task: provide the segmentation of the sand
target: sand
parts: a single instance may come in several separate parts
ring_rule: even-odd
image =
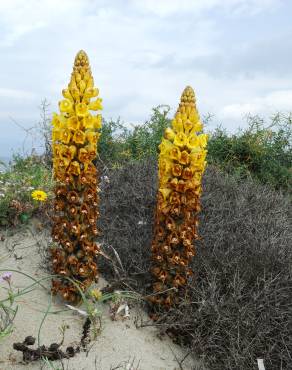
[[[177,360],[183,359],[187,354],[187,350],[176,345],[166,336],[161,337],[157,329],[152,326],[136,328],[137,319],[151,323],[145,312],[129,301],[130,313],[130,318],[119,317],[116,321],[111,320],[109,312],[110,307],[108,303],[101,304],[102,316],[101,320],[102,326],[95,339],[88,346],[88,352],[80,352],[69,360],[63,360],[64,369],[73,370],[108,370],[112,369],[133,370],[179,370],[204,369],[200,364],[188,355],[180,366]],[[53,362],[54,368],[41,361],[26,364],[22,363],[22,353],[14,350],[12,346],[14,342],[22,342],[26,336],[31,335],[37,338],[40,325],[50,302],[49,286],[51,282],[47,281],[43,283],[48,290],[37,286],[33,291],[15,299],[19,308],[14,323],[13,333],[0,341],[0,370],[63,369],[58,361]],[[13,235],[9,235],[8,232],[0,231],[0,235],[5,239],[0,242],[0,269],[12,269],[24,272],[37,279],[47,275],[40,265],[41,259],[40,248],[45,248],[47,241],[44,231],[37,231],[33,225],[29,225],[26,229],[17,232]],[[54,342],[60,342],[62,337],[60,329],[64,326],[70,327],[66,330],[63,350],[69,345],[75,345],[80,342],[84,318],[79,314],[70,310],[54,314],[50,314],[46,317],[40,332],[40,344],[48,345]],[[14,289],[23,288],[32,283],[30,279],[18,273],[13,272],[12,281]],[[51,304],[50,312],[66,309],[64,303],[54,298]],[[0,286],[0,299],[4,297],[3,281]],[[100,282],[101,286],[107,283],[101,277]]]

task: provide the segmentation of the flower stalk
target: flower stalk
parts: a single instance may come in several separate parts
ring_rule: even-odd
[[[97,155],[97,144],[100,135],[99,131],[102,122],[100,114],[94,114],[89,111],[102,110],[101,99],[97,98],[99,91],[95,88],[88,58],[85,52],[81,50],[76,56],[70,82],[67,89],[62,90],[64,99],[59,102],[59,114],[55,113],[52,120],[53,162],[54,179],[56,180],[52,236],[55,246],[51,249],[53,270],[55,274],[59,274],[61,278],[52,280],[52,293],[59,293],[67,301],[74,302],[80,300],[80,293],[74,284],[67,279],[62,279],[62,275],[78,282],[83,292],[98,279],[97,264],[97,258],[100,252],[100,247],[94,240],[99,234],[96,224],[99,213],[98,208],[99,199],[98,194],[98,172],[93,162]]]
[[[152,252],[152,265],[151,270],[154,280],[153,288],[154,294],[149,298],[152,303],[168,308],[179,301],[179,297],[185,295],[187,283],[193,272],[190,266],[191,261],[195,254],[194,242],[197,238],[198,214],[201,208],[200,203],[200,197],[202,190],[201,179],[206,166],[206,155],[207,135],[202,132],[203,127],[196,106],[194,90],[189,86],[183,91],[178,109],[172,122],[172,127],[166,128],[160,147],[159,164],[159,186],[155,218],[154,235],[151,248]]]

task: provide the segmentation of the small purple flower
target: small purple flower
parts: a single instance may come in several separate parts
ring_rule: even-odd
[[[5,281],[9,283],[10,283],[12,275],[12,273],[10,272],[6,272],[1,276],[0,277],[0,282],[4,282]]]

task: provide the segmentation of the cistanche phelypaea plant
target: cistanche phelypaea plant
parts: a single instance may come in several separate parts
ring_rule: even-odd
[[[100,247],[94,240],[99,234],[96,224],[99,213],[98,208],[99,199],[98,194],[98,175],[96,167],[93,162],[97,155],[97,145],[100,134],[98,131],[101,127],[102,121],[100,114],[94,115],[90,111],[102,110],[101,99],[90,100],[99,95],[99,90],[95,88],[88,58],[85,52],[81,50],[76,56],[70,82],[67,89],[62,90],[64,99],[59,102],[60,114],[54,114],[52,121],[53,165],[54,179],[56,180],[52,237],[55,244],[51,249],[53,270],[55,274],[59,274],[61,278],[52,280],[52,293],[60,293],[65,300],[73,302],[80,298],[80,293],[74,284],[67,279],[62,279],[62,275],[80,283],[81,290],[86,290],[98,277],[96,260],[100,252]]]
[[[200,197],[202,190],[201,179],[206,166],[206,155],[207,135],[202,132],[203,127],[196,107],[194,90],[189,86],[183,91],[178,109],[172,122],[172,128],[166,128],[160,147],[159,164],[159,187],[155,218],[154,235],[151,248],[152,252],[152,264],[151,271],[154,278],[153,293],[150,299],[153,303],[168,308],[172,305],[178,303],[179,297],[186,292],[187,281],[193,273],[189,263],[195,254],[194,240],[197,238],[198,214],[200,210]]]

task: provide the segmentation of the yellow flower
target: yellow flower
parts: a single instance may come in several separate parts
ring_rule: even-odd
[[[60,135],[60,139],[64,144],[68,144],[69,143],[71,138],[71,134],[70,130],[66,129],[62,129],[64,130],[61,130]]]
[[[192,122],[188,119],[184,122],[184,128],[186,133],[188,133],[193,127],[193,126]]]
[[[61,156],[66,159],[71,160],[73,159],[76,153],[77,148],[73,145],[69,146],[64,145],[61,149]]]
[[[75,81],[78,83],[81,81],[82,77],[80,73],[75,73]]]
[[[84,97],[87,98],[92,98],[98,96],[99,92],[100,91],[96,88],[86,88],[85,92],[84,93]]]
[[[53,128],[52,133],[52,140],[55,141],[59,141],[61,138],[61,130],[59,129]]]
[[[92,129],[94,126],[94,119],[93,117],[90,113],[86,115],[83,119],[83,126],[87,129]]]
[[[78,176],[79,175],[81,171],[80,170],[80,166],[78,162],[77,161],[73,161],[72,163],[71,161],[68,171],[68,173],[71,174]]]
[[[101,102],[102,104],[102,99],[99,98],[89,104],[88,109],[90,110],[94,110],[94,111],[98,110],[102,110],[103,108]]]
[[[79,83],[79,89],[81,93],[83,93],[86,87],[86,85],[85,81],[81,80]]]
[[[65,99],[59,102],[59,107],[61,112],[67,112],[69,113],[73,111],[73,106],[71,101],[67,99]]]
[[[186,165],[189,163],[189,156],[188,152],[184,150],[185,151],[181,152],[181,156],[179,160],[180,163]]]
[[[58,158],[54,160],[54,165],[57,167],[67,168],[70,162],[70,160],[69,159],[64,157],[64,158],[62,157],[60,158]]]
[[[182,147],[186,145],[187,145],[187,137],[183,132],[179,132],[179,134],[178,132],[174,139],[174,145],[176,145]]]
[[[168,197],[172,190],[167,188],[160,188],[159,191],[162,195],[164,200],[165,201]]]
[[[193,134],[197,132],[198,132],[202,131],[203,127],[203,124],[199,121],[197,121],[194,125],[190,133]]]
[[[73,159],[77,151],[77,148],[73,145],[72,144],[69,148],[71,155],[71,159]]]
[[[52,146],[53,156],[55,157],[59,157],[61,154],[62,146],[64,145],[60,144],[57,144],[53,143]]]
[[[70,90],[71,93],[76,102],[79,102],[80,100],[80,93],[77,87],[75,86],[76,87],[71,87]]]
[[[84,132],[80,130],[76,130],[73,137],[73,141],[78,144],[84,144],[85,140],[85,134]]]
[[[80,148],[79,150],[78,157],[79,161],[83,163],[88,162],[90,162],[89,155],[88,156],[88,151],[84,148]]]
[[[96,159],[96,151],[97,153],[96,146],[94,145],[87,145],[86,148],[90,161],[92,161],[95,157]]]
[[[163,138],[160,145],[159,146],[160,151],[161,155],[168,155],[170,150],[173,148],[173,144],[168,140]]]
[[[100,129],[102,126],[102,117],[100,114],[96,116],[91,117],[93,118],[93,128],[96,129]]]
[[[200,120],[198,112],[195,110],[194,110],[190,113],[189,118],[193,124],[197,124],[195,123],[199,122],[199,118]]]
[[[170,158],[174,160],[178,160],[179,161],[181,157],[181,152],[179,148],[178,147],[174,147],[170,150],[169,154]]]
[[[193,176],[193,169],[188,167],[187,167],[183,169],[182,178],[188,180],[190,180]]]
[[[73,98],[69,90],[70,89],[63,89],[62,91],[62,95],[65,96],[63,97],[73,102]]]
[[[206,147],[207,143],[208,135],[206,134],[202,134],[198,136],[199,141],[199,145],[203,148]]]
[[[175,137],[175,135],[174,131],[170,128],[166,128],[164,136],[165,136],[165,138],[171,141],[173,141]]]
[[[98,289],[92,289],[90,292],[90,296],[96,300],[98,301],[102,296],[102,292]]]
[[[87,82],[87,88],[94,88],[94,82],[92,77],[90,76]]]
[[[173,176],[179,177],[180,175],[181,177],[182,170],[182,166],[178,164],[174,164],[174,166],[172,168],[172,172]]]
[[[183,131],[183,123],[181,117],[177,115],[175,119],[172,120],[172,126],[174,130],[178,133]]]
[[[195,133],[194,135],[190,135],[190,137],[189,137],[187,145],[189,149],[192,149],[190,150],[197,148],[199,145],[199,140],[197,135]]]
[[[75,116],[73,116],[69,118],[67,122],[68,128],[72,130],[76,130],[79,129],[79,122],[77,117]]]
[[[159,163],[159,172],[161,176],[167,175],[171,173],[171,169],[173,164],[169,159],[165,158],[160,158]]]
[[[61,118],[58,114],[54,113],[53,112],[53,117],[52,122],[51,122],[54,127],[54,128],[58,129],[63,127],[64,125],[62,121],[61,122]]]
[[[99,139],[100,134],[95,132],[89,131],[87,132],[86,133],[86,137],[90,144],[97,145],[98,137]]]
[[[31,195],[34,200],[40,201],[42,202],[46,201],[47,197],[47,195],[44,191],[40,190],[36,190],[34,191],[33,191]]]
[[[77,116],[83,117],[87,115],[88,111],[88,106],[84,103],[78,103],[76,106],[76,112]]]

